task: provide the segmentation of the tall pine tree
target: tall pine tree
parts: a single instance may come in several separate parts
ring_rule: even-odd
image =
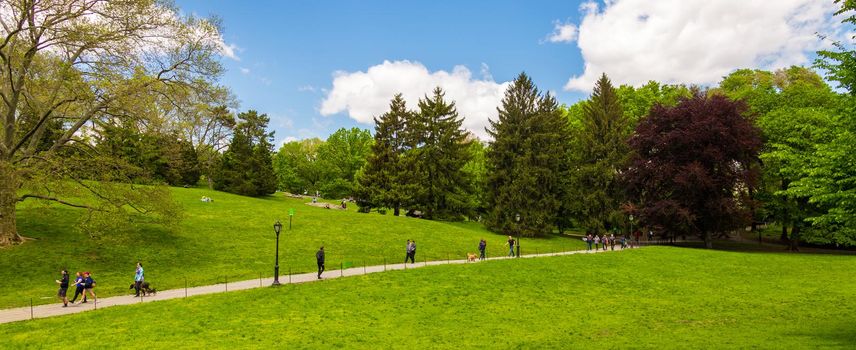
[[[413,188],[408,189],[414,196],[413,208],[421,210],[426,218],[453,219],[460,219],[463,214],[470,211],[472,186],[463,168],[470,158],[470,142],[467,131],[462,128],[463,118],[459,117],[454,102],[447,102],[442,89],[438,87],[433,90],[433,96],[422,99],[418,102],[419,112],[407,126],[409,150],[405,158],[405,168],[409,170],[404,175],[406,183],[415,184]]]
[[[562,115],[553,96],[540,94],[533,82],[525,73],[521,73],[506,91],[496,121],[490,120],[491,126],[487,130],[493,139],[486,154],[486,205],[488,212],[486,219],[487,226],[496,231],[533,236],[550,232],[556,221],[561,196],[564,192],[563,181],[567,167],[568,128],[567,121]],[[519,213],[520,223],[515,221]]]
[[[402,205],[409,202],[410,195],[404,189],[402,171],[403,163],[402,156],[405,149],[405,123],[413,118],[413,113],[407,110],[406,103],[400,93],[394,96],[390,103],[390,110],[374,120],[376,125],[373,145],[365,167],[358,180],[359,184],[358,194],[362,205],[369,207],[378,207],[393,208],[395,217],[399,215]]]
[[[583,105],[582,124],[575,134],[577,140],[574,155],[575,171],[572,172],[569,200],[574,206],[572,210],[579,225],[590,231],[597,233],[607,231],[624,220],[619,209],[625,198],[621,187],[618,182],[618,178],[628,159],[630,151],[627,141],[631,131],[629,120],[624,114],[615,89],[604,73],[596,84],[589,100]]]
[[[272,162],[272,149],[271,140],[274,132],[267,132],[269,117],[265,114],[259,114],[253,110],[238,115],[240,121],[237,125],[233,138],[218,167],[215,189],[238,194],[252,196],[261,196],[271,194],[276,191],[277,181]]]

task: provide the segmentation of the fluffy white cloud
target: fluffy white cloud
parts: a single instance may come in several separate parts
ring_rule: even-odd
[[[234,44],[227,44],[220,36],[218,43],[217,42],[220,52],[220,54],[225,57],[229,58],[236,61],[240,61],[240,57],[238,57],[237,52],[242,50],[241,48]]]
[[[572,23],[564,23],[557,21],[554,24],[554,31],[545,38],[546,42],[557,43],[569,43],[577,39],[578,31],[577,26]]]
[[[596,2],[585,2],[580,8],[583,18],[579,26],[577,42],[585,61],[584,72],[578,76],[571,77],[565,86],[566,90],[589,91],[601,73],[606,72],[616,83],[637,85],[652,80],[672,83],[713,84],[736,68],[751,68],[774,69],[796,64],[809,63],[808,54],[826,45],[816,37],[816,33],[840,33],[839,19],[831,18],[837,6],[832,1],[810,0],[657,0],[606,0],[601,8]]]
[[[239,69],[242,74],[247,75],[251,73],[251,70],[248,68],[244,67],[240,67]]]
[[[373,123],[373,118],[387,111],[390,100],[397,93],[401,92],[409,107],[415,110],[418,99],[430,94],[435,87],[439,86],[445,90],[447,99],[455,101],[459,113],[464,119],[463,126],[483,139],[486,135],[484,127],[488,125],[488,118],[496,119],[496,109],[502,98],[508,82],[497,83],[491,78],[486,65],[481,66],[481,79],[473,78],[471,71],[463,66],[456,66],[449,72],[442,70],[431,72],[420,62],[402,61],[385,61],[381,64],[370,67],[365,71],[349,72],[341,71],[334,73],[333,86],[321,103],[320,114],[327,116],[343,112],[359,122],[369,124]]]

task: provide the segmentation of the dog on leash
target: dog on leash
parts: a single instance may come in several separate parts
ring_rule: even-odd
[[[476,254],[472,253],[467,253],[467,258],[468,262],[475,262],[477,258]]]
[[[155,288],[151,288],[150,284],[147,282],[142,282],[140,290],[143,295],[143,296],[156,295],[157,291]],[[133,283],[129,285],[129,289],[132,290],[135,288],[135,284]]]

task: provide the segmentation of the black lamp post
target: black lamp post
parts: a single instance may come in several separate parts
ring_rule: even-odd
[[[631,248],[632,246],[633,234],[633,225],[634,217],[631,213],[629,216],[630,228],[629,238],[631,243]]]
[[[276,234],[276,248],[275,269],[275,273],[274,280],[272,285],[274,286],[281,285],[278,279],[279,275],[279,247],[279,238],[282,227],[282,225],[278,219],[274,225],[274,229]]]
[[[521,217],[519,213],[518,212],[515,216],[515,220],[517,224],[517,251],[516,255],[519,259],[520,255],[520,227],[519,225]]]

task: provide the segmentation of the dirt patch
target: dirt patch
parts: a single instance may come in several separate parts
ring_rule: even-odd
[[[342,210],[346,210],[340,207],[342,205],[329,203],[319,202],[313,203],[311,202],[307,202],[309,203],[304,203],[311,206],[322,208],[333,209]]]

